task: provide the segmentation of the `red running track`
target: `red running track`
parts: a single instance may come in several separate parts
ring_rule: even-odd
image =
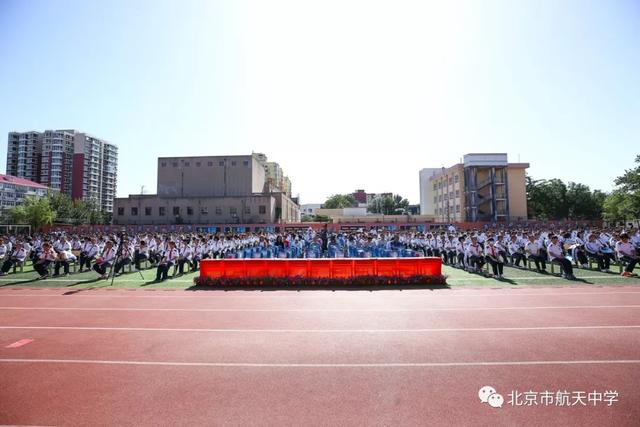
[[[93,290],[64,295],[65,290],[0,288],[0,425],[508,425],[637,425],[640,418],[640,286],[602,287],[385,291],[221,292]],[[618,401],[565,407],[553,405],[515,406],[507,403],[509,391],[617,391]],[[479,402],[478,389],[489,384],[505,396],[503,408],[494,408]],[[5,348],[24,339],[34,340],[16,348]]]

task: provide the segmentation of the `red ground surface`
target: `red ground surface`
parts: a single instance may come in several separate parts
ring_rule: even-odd
[[[640,287],[591,287],[503,289],[267,292],[92,290],[63,295],[67,290],[0,288],[0,425],[509,425],[640,426]],[[618,391],[618,402],[561,407],[556,405],[510,406],[508,394],[512,391]],[[490,384],[506,398],[502,408],[493,408],[479,402],[478,389]],[[25,338],[34,340],[16,348],[5,348]]]

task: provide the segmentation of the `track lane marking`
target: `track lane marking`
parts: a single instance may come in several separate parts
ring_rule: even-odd
[[[274,291],[255,291],[261,293],[258,295],[237,295],[225,293],[223,297],[220,294],[216,295],[203,295],[204,291],[195,295],[137,295],[134,293],[142,289],[134,289],[134,291],[128,291],[132,295],[114,295],[106,293],[100,295],[94,294],[78,293],[70,295],[56,294],[2,294],[0,291],[0,297],[66,297],[115,298],[198,298],[208,297],[212,298],[284,298],[289,297],[296,298],[305,297],[309,298],[314,297],[333,297],[343,295],[334,293],[321,295],[312,295],[307,293],[284,295],[286,294],[271,295],[267,292],[276,292]],[[638,291],[608,292],[556,292],[534,293],[518,293],[518,289],[513,289],[513,293],[490,293],[495,289],[487,289],[487,293],[461,294],[448,294],[443,292],[431,293],[416,295],[416,290],[410,289],[404,289],[405,294],[394,294],[390,296],[413,298],[417,296],[434,297],[438,296],[453,297],[487,297],[504,296],[508,297],[519,296],[560,296],[591,295],[620,295],[635,294],[640,295],[640,287]],[[84,292],[100,292],[92,290],[78,290]],[[388,289],[399,293],[400,289]],[[185,291],[180,288],[175,291]],[[281,290],[284,292],[292,292],[287,290]],[[384,295],[385,299],[391,295]],[[464,290],[453,290],[459,292]],[[447,291],[447,289],[442,289],[442,291]]]
[[[537,327],[500,327],[478,328],[430,328],[408,329],[214,329],[192,328],[155,328],[133,327],[92,327],[60,326],[0,326],[0,330],[50,330],[73,331],[112,331],[135,332],[184,332],[207,333],[395,333],[468,332],[484,332],[541,331],[584,330],[591,330],[640,329],[640,325],[595,325],[593,326],[559,326]]]
[[[450,311],[486,311],[537,310],[558,309],[562,310],[571,309],[599,309],[622,308],[640,308],[640,305],[604,305],[588,306],[538,306],[490,307],[455,307],[412,309],[300,309],[237,309],[229,308],[225,309],[219,308],[131,308],[106,307],[101,308],[91,307],[0,307],[0,310],[9,310],[26,311],[31,310],[54,311],[120,311],[143,312],[147,311],[170,312],[401,312],[427,312]]]
[[[254,368],[401,368],[424,367],[463,367],[496,366],[576,365],[603,364],[607,365],[620,364],[640,364],[640,359],[622,360],[574,360],[530,361],[507,361],[485,362],[457,362],[413,363],[355,363],[351,364],[293,363],[233,363],[197,362],[149,361],[105,360],[75,359],[16,359],[2,358],[0,363],[41,363],[66,364],[126,365],[161,366],[208,367]]]

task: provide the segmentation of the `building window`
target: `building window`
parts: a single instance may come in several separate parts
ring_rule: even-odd
[[[201,162],[196,162],[196,167],[201,167]]]
[[[166,162],[161,162],[161,167],[166,167],[167,163],[166,165]]]
[[[224,166],[224,161],[219,161],[219,166]]]
[[[187,207],[187,215],[193,215],[193,208],[191,207]]]
[[[456,174],[454,177],[454,182],[457,183],[459,182],[459,175]]]
[[[232,161],[231,164],[231,166],[236,166],[236,161]]]
[[[449,180],[449,185],[453,185],[453,177],[450,177]]]
[[[208,161],[208,166],[211,167],[213,166],[213,162],[212,161]]]
[[[437,203],[438,199],[437,201],[437,196],[434,196],[434,203]]]
[[[178,163],[177,162],[173,162],[172,165],[174,167],[178,167]]]
[[[150,207],[145,207],[145,216],[151,216],[152,214],[152,208]]]
[[[222,207],[218,206],[215,209],[216,216],[217,215],[222,215]]]
[[[437,183],[434,183],[433,185],[433,189],[434,191],[437,190]]]
[[[458,198],[460,194],[460,190],[455,190],[455,197]]]
[[[176,216],[180,215],[180,207],[178,206],[174,206],[173,209],[173,215]]]
[[[455,213],[460,213],[460,205],[456,205],[455,211],[457,212]]]
[[[166,214],[166,208],[164,207],[159,207],[159,216],[165,216]]]
[[[245,206],[244,209],[244,213],[247,214],[251,214],[251,207],[249,206]]]
[[[259,208],[259,214],[263,214],[262,215],[266,214],[266,205],[260,205]],[[311,209],[308,210],[311,211]]]
[[[201,215],[208,215],[208,207],[204,206],[205,207],[201,207],[200,211]]]
[[[131,207],[131,215],[133,216],[137,216],[138,214],[138,208],[136,207]]]
[[[244,162],[243,160],[243,165],[245,166],[249,166],[249,162],[250,161],[246,160]]]
[[[231,207],[230,206],[229,211],[231,215],[236,215],[237,213],[237,208],[235,207]]]
[[[190,165],[190,162],[184,162],[184,166],[187,167],[191,166]]]
[[[123,216],[124,214],[124,207],[118,207],[118,216]]]

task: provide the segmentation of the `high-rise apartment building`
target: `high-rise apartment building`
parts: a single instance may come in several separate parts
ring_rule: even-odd
[[[292,197],[291,180],[285,175],[283,170],[277,162],[269,162],[266,155],[262,153],[253,153],[254,158],[263,165],[265,172],[265,177],[268,187],[268,191],[275,192],[283,192],[288,197]]]
[[[22,133],[14,132],[10,132],[8,138],[7,162],[6,175],[17,176],[35,182],[39,181],[40,175],[41,147],[41,134],[38,132],[26,132]]]
[[[47,130],[43,132],[32,131],[28,132],[11,132],[8,137],[7,174],[31,180],[68,195],[75,199],[92,200],[103,210],[112,212],[117,182],[117,146],[82,132],[74,130]]]
[[[420,170],[420,206],[421,214],[434,215],[437,221],[446,222],[458,222],[526,220],[527,213],[525,173],[529,163],[508,163],[506,153],[476,153],[465,155],[463,162],[448,168],[428,168]]]

